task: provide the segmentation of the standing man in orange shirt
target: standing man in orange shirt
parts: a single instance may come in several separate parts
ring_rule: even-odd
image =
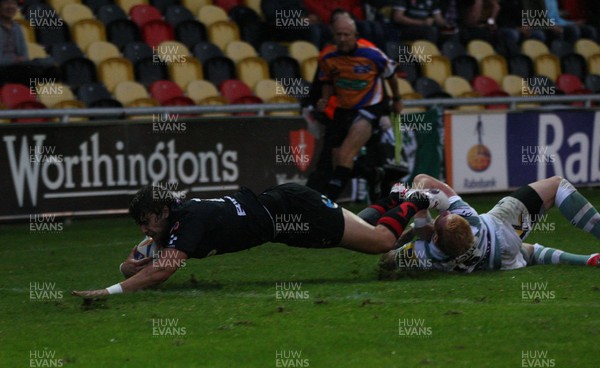
[[[327,189],[327,196],[333,200],[337,198],[351,177],[354,160],[362,146],[366,145],[379,129],[379,117],[389,114],[389,102],[385,93],[382,78],[387,80],[392,91],[393,109],[395,113],[400,113],[402,106],[395,76],[396,63],[388,58],[382,51],[373,46],[359,43],[355,22],[348,17],[339,17],[333,25],[333,29],[335,46],[326,49],[321,53],[319,63],[321,71],[319,78],[323,85],[321,98],[317,104],[318,111],[325,111],[330,97],[336,95],[337,107],[334,114],[334,123],[347,132],[341,145],[333,150],[334,172]],[[375,167],[370,175],[379,175]]]

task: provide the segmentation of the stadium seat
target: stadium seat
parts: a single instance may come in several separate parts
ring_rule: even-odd
[[[589,74],[593,74],[600,75],[600,54],[594,54],[589,57],[587,61],[588,61],[588,70]]]
[[[263,79],[257,83],[253,88],[253,93],[264,101],[268,101],[281,94],[283,91],[279,83],[272,79]]]
[[[97,73],[95,64],[87,58],[82,57],[80,58],[72,58],[62,63],[60,67],[63,82],[74,88],[76,88],[83,84],[95,82],[97,81]]]
[[[59,103],[65,101],[69,101],[76,100],[75,96],[71,90],[67,85],[60,83],[55,83],[51,85],[45,84],[40,84],[36,90],[37,97],[39,101],[49,108],[54,108]]]
[[[576,75],[568,74],[562,74],[557,77],[556,84],[557,88],[566,94],[571,94],[590,93],[591,91],[586,89],[583,83]]]
[[[575,53],[571,53],[561,57],[560,61],[562,73],[573,74],[578,76],[580,80],[584,80],[587,74],[587,65],[586,61],[583,56]]]
[[[556,95],[556,86],[554,82],[549,78],[545,76],[534,75],[526,81],[529,88],[528,94],[546,95]]]
[[[154,54],[152,48],[144,42],[136,41],[133,42],[129,43],[123,48],[123,55],[128,59],[134,64],[143,59],[152,58]]]
[[[535,60],[539,56],[543,55],[550,54],[550,51],[546,45],[542,42],[538,40],[534,39],[528,39],[523,41],[521,45],[521,52],[532,60]]]
[[[262,104],[263,102],[260,98],[252,95],[248,96],[244,96],[240,97],[232,102],[232,104],[236,105],[237,104]],[[234,113],[234,116],[253,116],[257,115],[257,112],[253,111],[248,111],[246,112],[242,112]]]
[[[434,80],[441,85],[444,83],[445,79],[452,75],[451,67],[450,62],[445,56],[437,55],[433,55],[430,62],[423,63],[422,66],[423,75]]]
[[[236,72],[235,65],[232,60],[226,57],[222,56],[223,57],[214,57],[202,63],[203,67],[203,73],[205,78],[211,82],[216,86],[218,86],[225,80],[232,79],[236,79]]]
[[[516,75],[509,74],[504,77],[501,85],[503,90],[512,96],[519,96],[523,95],[524,85],[526,81],[523,77]]]
[[[529,78],[534,74],[534,70],[533,61],[527,55],[521,54],[517,54],[519,55],[514,55],[510,57],[508,62],[509,66],[509,73],[511,74],[518,75],[524,78]]]
[[[137,82],[133,81],[121,81],[115,86],[114,91],[114,95],[117,100],[122,104],[126,106],[131,104],[140,99],[147,99],[151,97],[145,87],[141,84]]]
[[[493,79],[487,76],[479,75],[472,81],[472,85],[474,90],[483,96],[488,96],[497,92],[502,92],[500,87],[498,83]]]
[[[221,49],[217,46],[208,41],[206,42],[200,42],[196,44],[193,48],[193,55],[203,63],[207,62],[210,59],[214,57],[223,57],[224,55]]]
[[[315,77],[316,77],[316,73],[318,66],[318,57],[313,57],[305,60],[300,64],[302,78],[307,81],[312,83]]]
[[[562,39],[556,39],[552,41],[550,48],[550,52],[559,58],[563,58],[565,56],[573,53],[574,51],[574,45]]]
[[[243,0],[213,0],[213,4],[221,8],[227,12],[228,13],[235,7],[243,4]]]
[[[588,39],[580,39],[576,41],[574,46],[575,52],[583,56],[586,60],[593,55],[600,53],[600,47],[597,43],[592,40]]]
[[[204,80],[193,80],[188,83],[185,89],[186,95],[192,99],[197,104],[201,104],[201,101],[209,97],[219,96],[219,92],[215,86],[211,82]]]
[[[129,14],[130,9],[135,6],[137,5],[144,4],[148,4],[148,0],[115,0],[115,3],[119,5],[124,11],[125,13]]]
[[[476,39],[471,41],[467,45],[467,53],[475,58],[479,62],[487,56],[496,54],[496,52],[492,46],[487,42],[483,40]]]
[[[257,55],[256,51],[252,45],[244,41],[232,41],[227,44],[225,51],[225,55],[231,59],[235,63],[237,63],[243,59],[250,57],[256,57]]]
[[[133,42],[141,41],[141,37],[139,29],[132,21],[128,20],[116,20],[107,25],[107,36],[109,41],[116,45],[121,49],[126,45]]]
[[[407,80],[413,84],[421,75],[421,68],[418,63],[399,63],[397,69],[397,75]]]
[[[208,37],[211,42],[218,46],[221,50],[225,50],[226,45],[231,41],[240,40],[240,34],[238,26],[234,22],[228,21],[218,21],[213,23],[208,26]]]
[[[261,1],[263,0],[245,0],[244,2],[245,6],[249,7],[250,8],[256,12],[261,18],[264,18],[264,15],[261,8]]]
[[[295,58],[289,57],[280,57],[275,59],[269,63],[269,70],[271,79],[296,78],[301,78],[300,67]]]
[[[312,57],[319,57],[319,51],[316,46],[309,42],[298,40],[300,41],[295,41],[290,44],[289,49],[289,56],[297,60],[300,65],[305,60]]]
[[[60,65],[66,61],[75,58],[80,58],[85,56],[82,51],[76,43],[70,42],[63,42],[65,43],[56,44],[51,47],[50,53],[54,61]]]
[[[60,15],[63,20],[70,26],[74,25],[77,22],[84,19],[95,19],[93,12],[90,8],[84,5],[77,3],[69,3],[64,6],[60,11]]]
[[[202,66],[199,60],[191,56],[188,56],[185,62],[177,63],[173,63],[169,64],[168,68],[169,74],[169,79],[176,83],[184,90],[190,82],[203,79],[203,73]]]
[[[195,105],[194,101],[188,97],[186,96],[177,96],[161,104],[163,106],[191,106]],[[185,117],[189,117],[194,115],[182,115]]]
[[[594,74],[588,74],[585,79],[585,87],[595,93],[599,93],[600,91],[600,75]]]
[[[211,25],[216,22],[229,21],[229,18],[225,10],[217,6],[211,5],[205,5],[200,7],[197,14],[198,20],[210,28]]]
[[[534,70],[537,75],[543,75],[549,77],[554,83],[557,79],[557,78],[561,73],[561,68],[559,59],[555,55],[549,54],[541,55],[536,58],[534,64]]]
[[[94,41],[87,46],[86,53],[87,57],[91,60],[97,65],[98,65],[103,61],[110,58],[122,56],[119,50],[114,44],[106,41]]]
[[[239,61],[236,65],[236,71],[238,78],[251,88],[252,88],[261,80],[269,78],[269,68],[267,62],[261,58],[256,56],[252,56],[243,59]]]
[[[153,51],[161,61],[168,64],[175,62],[183,62],[192,55],[189,50],[185,45],[180,42],[172,40],[162,42],[153,49]]]
[[[162,20],[162,15],[158,9],[151,5],[145,4],[139,4],[131,7],[129,11],[129,15],[131,20],[141,29],[147,22],[158,20]]]
[[[62,11],[63,7],[69,4],[77,3],[78,5],[80,2],[80,0],[46,0],[47,3],[54,9],[58,12]]]
[[[402,112],[403,114],[416,113],[423,112],[427,110],[423,107],[418,106],[420,107],[407,107],[403,108]],[[408,93],[404,95],[403,94],[403,99],[406,100],[415,100],[422,99],[425,97],[419,93],[415,92],[411,93]]]
[[[109,99],[103,100],[98,101],[89,107],[110,108],[119,108],[124,107],[122,103],[114,99]],[[92,117],[91,120],[120,120],[124,118],[123,114],[119,113],[114,113],[110,114],[106,114]]]
[[[11,108],[16,109],[29,110],[46,109],[47,107],[39,101],[25,101]],[[48,122],[52,120],[49,118],[16,118],[11,120],[16,123],[31,123]]]
[[[441,53],[449,59],[452,60],[457,57],[463,55],[467,54],[466,50],[463,45],[459,42],[455,40],[448,40],[443,43]]]
[[[142,37],[145,42],[152,47],[156,47],[162,42],[170,40],[174,40],[174,32],[171,26],[167,22],[160,20],[154,20],[146,23],[142,28]]]
[[[471,86],[467,80],[459,76],[450,76],[444,81],[443,86],[444,90],[453,97],[459,97],[463,95],[468,92],[472,92],[473,90]]]
[[[479,73],[479,68],[477,60],[473,57],[469,55],[461,55],[456,57],[451,61],[452,65],[453,74],[462,77],[471,82]]]
[[[113,0],[83,0],[83,3],[91,9],[96,16],[100,8],[105,5],[113,4]]]
[[[505,58],[501,55],[495,54],[497,55],[490,55],[483,58],[480,63],[480,68],[481,74],[489,77],[493,79],[498,83],[502,83],[503,78],[508,74],[508,70],[507,65]]]
[[[103,23],[95,19],[84,19],[77,22],[71,26],[71,35],[74,42],[83,50],[85,50],[89,44],[95,41],[106,41],[106,31]]]
[[[230,103],[232,103],[242,97],[248,96],[252,96],[252,90],[245,83],[240,80],[234,79],[230,79],[224,81],[219,87],[220,92],[222,96],[226,98]]]
[[[119,20],[128,20],[128,17],[124,10],[118,5],[110,3],[110,4],[104,5],[99,8],[96,15],[99,20],[107,26],[114,21]]]
[[[135,80],[140,83],[147,87],[156,81],[166,79],[168,78],[168,74],[167,67],[164,63],[157,62],[154,57],[150,57],[137,61],[134,65],[134,72]]]
[[[415,93],[413,87],[408,80],[404,79],[405,78],[396,77],[396,82],[397,82],[400,94],[403,96],[410,93]],[[386,90],[386,92],[390,97],[392,94],[392,92],[390,88],[388,83],[384,83],[384,86]]]
[[[203,24],[195,20],[190,20],[178,24],[175,29],[175,38],[179,41],[186,45],[191,50],[197,43],[207,41],[207,33],[206,29]]]
[[[270,104],[277,103],[286,103],[284,104],[293,103],[298,103],[298,100],[297,100],[293,97],[285,95],[278,95],[269,100],[265,101]],[[296,116],[300,115],[300,111],[296,110],[294,111],[272,111],[267,113],[267,115],[272,116]]]
[[[149,88],[150,96],[155,99],[162,105],[166,102],[176,97],[184,96],[183,90],[175,83],[169,80],[160,80],[153,83]]]
[[[206,5],[212,5],[212,0],[182,0],[182,4],[194,14],[198,14],[198,12],[200,8]]]
[[[164,15],[169,7],[174,6],[179,6],[181,2],[180,0],[150,0],[149,3],[160,11],[160,13]]]
[[[400,48],[402,44],[400,41],[396,40],[388,40],[385,42],[384,49],[381,50],[384,51],[388,57],[389,58],[395,61],[399,60]]]
[[[181,5],[172,5],[167,8],[165,12],[165,19],[172,27],[176,28],[180,23],[190,21],[195,21],[196,19],[193,13],[187,8]]]
[[[109,91],[113,91],[118,83],[122,81],[134,81],[134,69],[132,64],[127,58],[111,58],[102,62],[98,67],[98,77],[105,85]]]
[[[48,55],[44,47],[36,43],[28,42],[26,42],[26,46],[29,60],[48,58]]]
[[[430,56],[440,56],[441,52],[435,44],[429,41],[425,40],[416,40],[410,44],[413,54],[418,54]]]
[[[160,105],[155,99],[151,98],[139,98],[125,105],[127,107],[153,107],[160,106]],[[143,116],[131,117],[131,119],[141,119],[145,118],[146,119],[151,118],[152,114],[148,116]]]
[[[240,26],[240,27],[247,24],[261,22],[260,15],[253,9],[244,5],[238,5],[231,9],[228,13],[229,18]]]
[[[460,111],[481,111],[486,109],[485,105],[480,105],[474,104],[476,105],[463,105],[457,106],[456,105],[455,110]],[[474,91],[470,92],[467,92],[460,96],[462,98],[476,98],[480,97],[480,94]]]
[[[434,80],[430,78],[426,77],[419,77],[415,83],[415,91],[420,94],[426,98],[431,98],[429,97],[437,96],[444,92],[439,84]]]
[[[259,51],[259,55],[268,62],[270,62],[276,58],[282,56],[289,56],[288,48],[280,43],[273,41],[264,41],[260,46]]]
[[[4,106],[10,109],[16,108],[16,106],[25,102],[36,102],[36,95],[31,93],[31,91],[29,87],[22,84],[14,83],[4,84],[0,89],[0,100]]]
[[[63,23],[54,27],[36,27],[35,30],[36,37],[35,38],[38,43],[48,48],[49,48],[56,44],[61,44],[66,42],[71,41],[70,31],[66,23]]]
[[[101,100],[112,99],[112,97],[110,93],[102,83],[89,83],[83,84],[77,89],[77,96],[78,100],[82,101],[85,105],[90,106],[97,102]]]
[[[84,103],[78,100],[65,100],[59,102],[50,108],[57,109],[80,109],[86,107]],[[75,116],[71,115],[67,117],[67,122],[80,122],[90,120],[86,117],[82,116]]]

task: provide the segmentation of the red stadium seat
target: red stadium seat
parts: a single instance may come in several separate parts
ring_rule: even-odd
[[[508,97],[511,95],[503,91],[499,90],[497,91],[493,91],[486,95],[486,97]],[[486,109],[508,109],[510,105],[506,104],[491,104],[486,106]]]
[[[242,96],[238,98],[236,98],[233,102],[233,104],[261,104],[264,102],[259,97],[251,95],[246,95],[248,96]],[[249,111],[247,112],[243,112],[235,113],[234,116],[253,116],[257,115],[257,113],[253,111]]]
[[[185,96],[176,96],[160,104],[163,106],[191,106],[195,105],[194,101],[190,98]],[[186,115],[182,115],[182,117],[188,117],[193,115],[186,114]]]
[[[11,108],[17,109],[28,110],[46,109],[47,107],[43,104],[41,102],[28,100],[29,101],[24,101]],[[48,118],[17,118],[12,120],[13,122],[22,123],[31,123],[48,122],[52,120]]]
[[[169,24],[164,21],[160,20],[154,20],[145,24],[142,28],[142,35],[144,42],[145,42],[152,47],[157,47],[161,43],[165,41],[174,40],[174,33],[173,28]]]
[[[585,93],[584,88],[585,88],[583,83],[576,75],[570,74],[560,74],[557,79],[557,88],[566,94],[574,94]]]
[[[483,96],[487,96],[497,92],[502,92],[501,88],[497,82],[493,79],[486,76],[480,75],[476,77],[472,80],[473,89],[481,95]]]
[[[162,105],[166,102],[174,98],[184,96],[184,92],[175,82],[168,80],[160,80],[151,84],[149,89],[151,96],[155,99]]]
[[[10,109],[14,108],[18,105],[25,102],[36,102],[36,95],[31,93],[30,88],[22,84],[5,84],[0,90],[0,100],[6,107]]]
[[[143,4],[133,6],[130,10],[129,13],[131,20],[135,23],[141,28],[147,23],[151,21],[158,20],[162,20],[162,15],[158,9],[151,5]]]
[[[237,6],[242,5],[243,5],[244,2],[240,0],[213,0],[213,5],[214,5],[218,6],[223,9],[229,14],[230,10]]]
[[[230,79],[224,81],[220,86],[221,95],[227,99],[232,103],[242,97],[249,96],[253,96],[251,89],[243,82],[239,80],[235,79]]]

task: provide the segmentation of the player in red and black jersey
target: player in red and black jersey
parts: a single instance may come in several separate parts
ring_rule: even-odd
[[[323,248],[338,247],[369,254],[385,253],[395,248],[397,239],[412,216],[420,210],[428,208],[434,203],[427,196],[417,193],[400,204],[392,203],[374,227],[351,212],[340,207],[325,196],[305,186],[290,183],[273,187],[257,196],[247,188],[243,188],[233,195],[215,199],[192,199],[184,201],[174,198],[164,189],[154,186],[143,187],[135,196],[131,203],[129,212],[145,235],[153,238],[161,249],[158,259],[147,258],[142,260],[127,259],[120,269],[129,279],[105,289],[72,292],[76,296],[93,297],[137,290],[156,285],[165,281],[190,258],[204,258],[209,256],[245,250],[267,242],[277,242],[304,248]]]

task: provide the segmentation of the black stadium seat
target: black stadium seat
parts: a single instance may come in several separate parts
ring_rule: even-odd
[[[298,63],[294,58],[288,56],[284,56],[275,59],[269,63],[269,68],[271,79],[290,78],[301,78],[300,67]]]
[[[109,4],[100,7],[96,15],[98,19],[106,26],[107,26],[114,21],[119,20],[128,20],[128,17],[124,10],[119,6],[115,4]]]
[[[207,34],[205,26],[201,23],[195,20],[190,20],[179,23],[175,28],[175,38],[179,41],[185,45],[191,50],[194,46],[200,42],[207,41]]]
[[[459,56],[467,54],[465,47],[459,42],[455,40],[448,40],[443,43],[441,51],[444,56],[451,60]]]
[[[452,71],[454,75],[460,76],[464,78],[470,82],[479,74],[479,68],[477,60],[473,57],[469,55],[462,55],[455,57],[452,61]]]
[[[588,74],[586,78],[585,79],[585,87],[595,93],[600,93],[600,75],[592,74]]]
[[[204,63],[210,59],[216,57],[222,57],[223,53],[221,49],[216,45],[210,42],[206,41],[207,42],[199,42],[194,46],[192,51],[193,55],[203,63]]]
[[[127,44],[123,49],[123,56],[128,59],[134,64],[143,59],[150,58],[153,56],[153,51],[151,47],[145,43],[140,41],[136,41]]]
[[[150,0],[150,4],[160,10],[160,12],[164,15],[167,9],[172,6],[179,5],[181,4],[180,0]]]
[[[217,87],[224,81],[230,79],[236,79],[236,73],[235,66],[232,60],[224,56],[218,56],[209,59],[203,62],[203,73],[206,79],[213,83]]]
[[[72,42],[63,42],[65,43],[54,44],[50,50],[50,54],[55,62],[60,65],[66,61],[71,59],[84,57],[84,53],[80,49],[78,45]]]
[[[278,57],[285,56],[289,56],[287,47],[277,42],[273,41],[265,41],[260,45],[259,50],[259,55],[268,62],[270,62]]]
[[[60,65],[63,81],[71,87],[78,87],[83,84],[95,82],[97,81],[96,66],[92,61],[86,58],[74,58],[66,61]]]
[[[46,47],[51,47],[55,44],[60,44],[71,40],[69,29],[64,21],[60,26],[58,25],[54,27],[35,27],[36,42]]]
[[[87,6],[96,14],[102,6],[107,5],[113,4],[115,2],[112,0],[83,0],[83,4]]]
[[[195,16],[194,16],[190,10],[183,6],[179,5],[173,5],[168,7],[164,13],[165,20],[174,27],[183,22],[196,20]]]
[[[151,85],[154,81],[168,79],[168,74],[166,65],[162,63],[156,63],[151,56],[150,58],[146,58],[139,61],[134,65],[135,79],[140,83],[147,87]]]
[[[427,98],[432,97],[447,97],[441,95],[445,93],[439,84],[435,80],[425,77],[421,77],[416,80],[415,85],[415,91]]]
[[[522,54],[518,54],[510,57],[508,61],[509,73],[520,76],[524,78],[528,78],[532,76],[534,71],[533,63],[531,59],[526,55]]]
[[[120,19],[122,20],[116,20],[112,22],[107,26],[106,31],[107,36],[108,40],[116,45],[121,49],[126,45],[133,42],[141,41],[141,37],[139,29],[136,24],[129,20],[125,19],[126,20]]]
[[[92,106],[95,103],[99,101],[109,99],[113,99],[110,93],[102,83],[87,83],[81,85],[77,90],[77,98],[81,101],[88,106]]]
[[[579,79],[583,81],[587,74],[587,64],[585,59],[582,55],[574,53],[570,53],[561,57],[561,67],[563,73],[576,75]]]
[[[574,48],[573,44],[561,39],[556,39],[552,41],[550,48],[551,53],[558,57],[560,59],[565,56],[574,52]]]

